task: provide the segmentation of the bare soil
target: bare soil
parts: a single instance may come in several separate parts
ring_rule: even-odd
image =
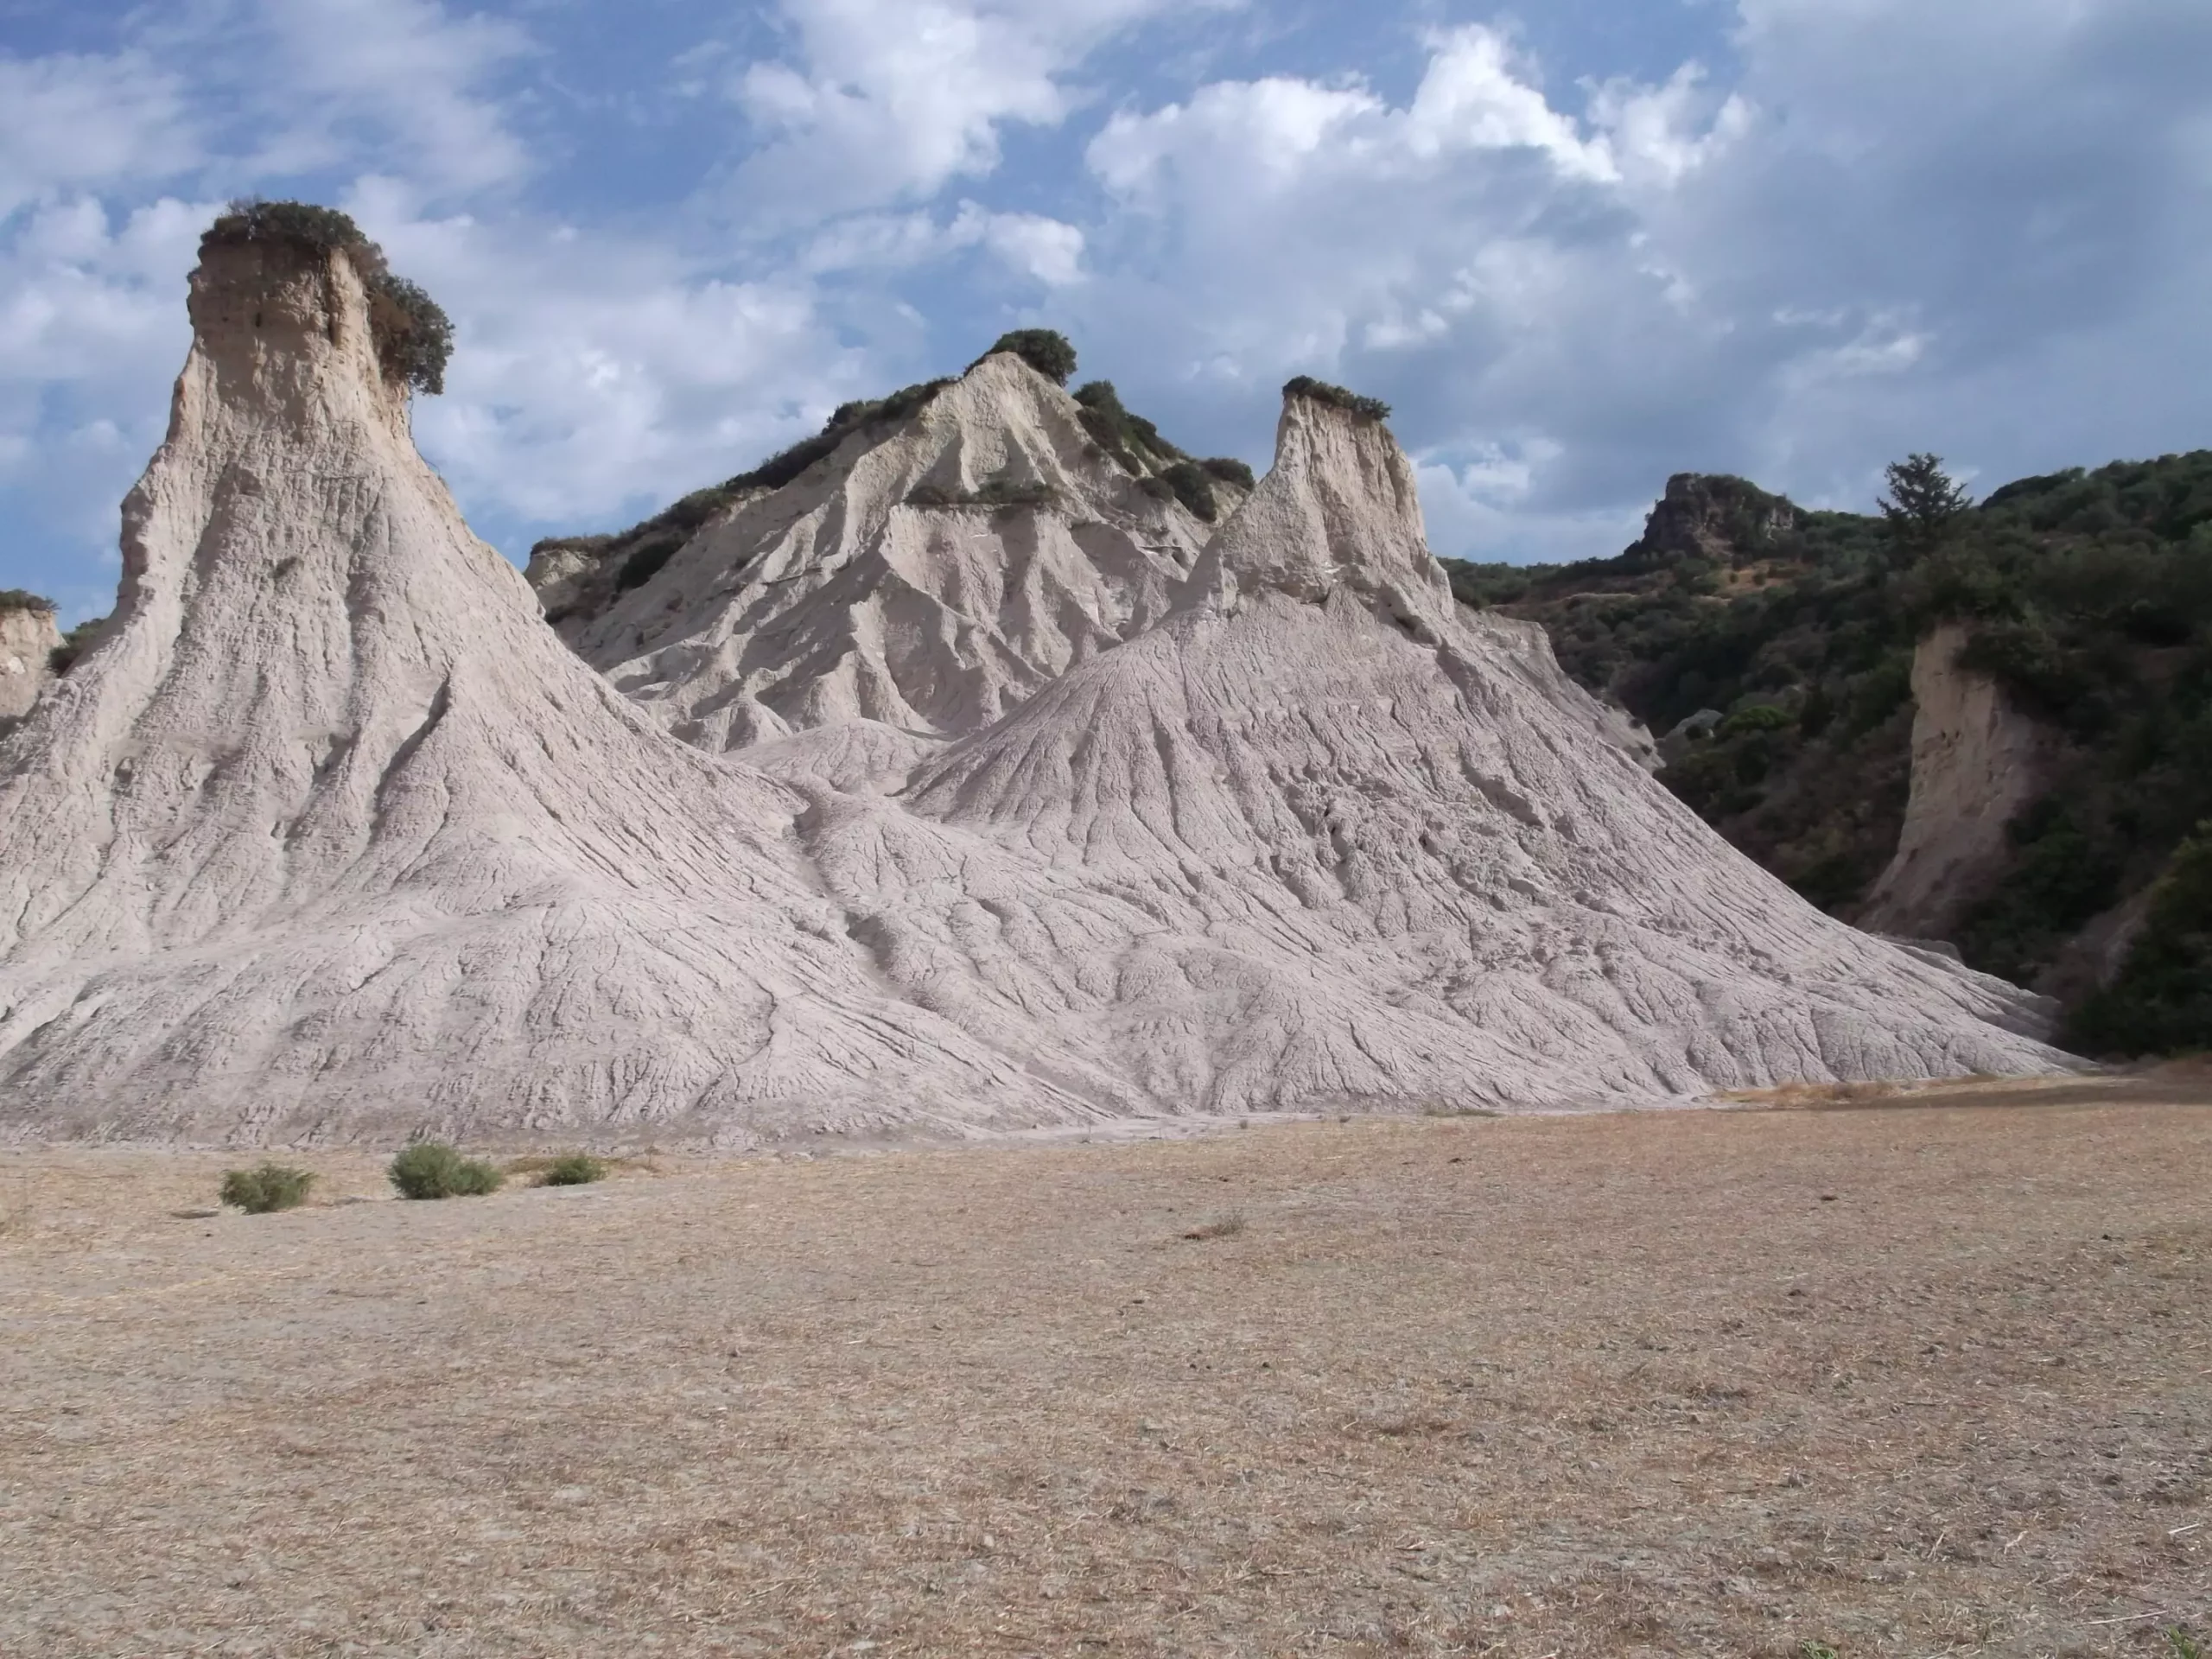
[[[1300,1123],[1186,1141],[740,1162],[659,1158],[600,1185],[423,1205],[388,1201],[373,1158],[309,1154],[325,1204],[276,1217],[209,1216],[223,1156],[25,1147],[0,1152],[0,1654],[13,1655],[1252,1654],[2177,1655],[2212,1632],[2212,1115],[2196,1086],[2130,1080],[1728,1112]]]

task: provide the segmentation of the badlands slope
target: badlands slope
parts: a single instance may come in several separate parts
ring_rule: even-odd
[[[264,244],[207,249],[192,284],[194,337],[165,443],[124,507],[124,574],[115,624],[0,745],[0,1135],[339,1141],[410,1132],[759,1142],[826,1129],[956,1134],[1138,1115],[1451,1102],[1536,1106],[1821,1079],[2049,1070],[2034,1005],[2012,988],[1894,948],[1824,918],[1734,852],[1648,777],[1607,713],[1563,678],[1536,631],[1458,610],[1424,544],[1409,467],[1382,426],[1306,397],[1286,404],[1275,469],[1206,541],[1084,452],[1065,395],[1011,357],[988,359],[926,410],[718,521],[582,636],[598,675],[547,626],[524,579],[472,536],[408,436],[406,396],[379,372],[359,284],[346,260]],[[1046,502],[993,512],[909,501],[923,482],[956,500],[997,480],[1042,486]]]

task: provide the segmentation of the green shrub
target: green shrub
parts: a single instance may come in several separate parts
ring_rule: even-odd
[[[593,1184],[605,1179],[609,1173],[607,1163],[594,1156],[582,1153],[572,1153],[556,1157],[542,1175],[540,1184],[548,1186],[564,1186]]]
[[[0,588],[0,612],[19,611],[53,613],[57,608],[53,601],[41,595],[19,588]]]
[[[467,1159],[451,1145],[425,1141],[408,1147],[394,1158],[389,1168],[389,1179],[403,1198],[417,1200],[443,1199],[449,1197],[485,1195],[498,1190],[504,1178],[490,1162]]]
[[[720,493],[728,495],[752,489],[778,489],[792,481],[816,463],[835,452],[848,435],[866,427],[885,425],[901,420],[925,407],[952,380],[943,378],[907,386],[880,400],[855,401],[838,406],[818,435],[799,442],[750,470],[733,477],[720,486]]]
[[[1218,507],[1209,474],[1198,463],[1186,460],[1174,462],[1159,475],[1175,496],[1190,512],[1205,522],[1212,523],[1217,516]]]
[[[1793,723],[1791,715],[1781,708],[1767,704],[1754,704],[1742,709],[1729,715],[1718,728],[1716,735],[1723,740],[1745,734],[1785,729]]]
[[[1000,353],[1013,353],[1057,385],[1065,386],[1077,367],[1077,353],[1065,336],[1054,330],[1028,327],[1003,334],[976,362]]]
[[[1001,510],[1049,505],[1056,498],[1050,486],[1039,480],[1014,480],[1000,476],[987,480],[971,493],[927,482],[915,486],[906,497],[906,505],[925,509],[940,510],[980,507]]]
[[[619,571],[616,582],[617,591],[627,591],[641,586],[663,569],[684,543],[686,537],[678,531],[658,536],[641,545],[628,556]]]
[[[354,266],[368,294],[371,326],[386,376],[428,394],[440,394],[453,346],[452,324],[445,313],[421,287],[391,272],[380,247],[366,237],[348,214],[315,204],[246,198],[233,200],[203,235],[200,248],[282,242],[322,256],[342,251]]]
[[[2112,984],[2089,996],[2069,1024],[2067,1046],[2088,1053],[2138,1055],[2212,1049],[2212,821],[2206,822],[2177,848],[2151,893],[2143,928]]]
[[[1214,479],[1233,485],[1249,493],[1255,487],[1255,479],[1252,467],[1242,460],[1226,457],[1215,457],[1200,460],[1197,464]]]
[[[109,617],[100,617],[79,624],[63,634],[63,643],[49,652],[48,670],[56,677],[66,675],[83,654],[95,641],[98,632],[109,620]]]
[[[1388,419],[1391,412],[1390,405],[1377,399],[1356,394],[1344,388],[1302,375],[1293,378],[1282,388],[1285,397],[1303,397],[1344,410],[1362,422],[1381,422]]]
[[[266,1160],[255,1168],[228,1171],[223,1178],[219,1192],[220,1202],[254,1215],[294,1209],[304,1202],[316,1178],[309,1172]]]
[[[1124,408],[1111,381],[1088,382],[1072,393],[1079,406],[1078,417],[1087,434],[1126,472],[1141,478],[1150,474],[1155,466],[1187,459],[1184,452],[1163,438],[1154,423]]]
[[[453,351],[453,327],[448,315],[419,285],[385,270],[368,283],[372,326],[386,374],[429,395],[442,394],[444,372]]]

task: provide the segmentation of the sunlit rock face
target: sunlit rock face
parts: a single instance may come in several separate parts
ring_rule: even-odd
[[[410,439],[405,390],[385,378],[351,264],[269,243],[210,249],[192,284],[194,338],[163,446],[125,505],[119,608],[102,639],[0,746],[0,1133],[235,1141],[385,1139],[402,1133],[686,1138],[744,1145],[837,1133],[956,1135],[1144,1114],[1463,1102],[1526,1106],[1680,1096],[1785,1080],[2037,1070],[2057,1064],[2012,988],[1892,948],[1824,918],[1735,853],[1646,775],[1604,711],[1563,678],[1537,631],[1459,611],[1425,545],[1408,462],[1381,423],[1304,397],[1287,403],[1274,471],[1210,533],[1089,453],[1062,393],[1011,358],[989,358],[906,427],[731,513],[580,636],[595,671],[548,626],[525,580],[472,536]]]

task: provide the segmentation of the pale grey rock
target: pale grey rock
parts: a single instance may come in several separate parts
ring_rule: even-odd
[[[732,1141],[845,1125],[1033,1123],[1091,1109],[1004,1051],[925,1011],[880,978],[791,842],[799,798],[756,772],[720,765],[658,729],[548,631],[520,575],[473,537],[409,438],[405,398],[379,374],[353,266],[261,245],[213,251],[193,281],[195,341],[176,391],[168,438],[125,505],[121,603],[108,634],[0,748],[0,1132],[254,1140],[501,1131],[571,1134],[645,1122]]]
[[[897,427],[858,431],[830,458],[781,490],[747,499],[702,529],[660,571],[574,632],[577,652],[680,737],[713,751],[742,747],[817,727],[862,720],[925,736],[961,735],[988,725],[1067,669],[1157,620],[1210,531],[1179,502],[1125,472],[1084,432],[1075,399],[1010,353],[990,355]],[[538,576],[549,611],[569,603],[587,574],[550,556]],[[916,505],[913,498],[960,500],[992,488],[1044,493],[1041,505]],[[1237,505],[1239,491],[1217,485],[1224,513]]]
[[[2018,708],[1995,680],[1959,666],[1958,657],[1970,638],[1962,625],[1947,624],[1934,629],[1916,647],[1912,671],[1915,710],[1910,794],[1897,850],[1871,890],[1857,919],[1872,931],[1923,938],[1947,938],[1969,905],[1982,896],[2011,858],[2007,824],[2047,788],[2056,747],[2052,734]]]
[[[1384,429],[1300,398],[1286,406],[1274,472],[1206,544],[1139,503],[1081,497],[1112,535],[963,539],[963,512],[921,516],[904,498],[931,475],[969,487],[1026,467],[1077,496],[1115,487],[1065,429],[1058,389],[995,358],[941,398],[942,417],[728,517],[761,568],[686,549],[660,601],[605,619],[646,636],[614,663],[632,703],[549,630],[524,579],[471,536],[409,439],[405,399],[378,372],[353,268],[260,245],[215,251],[194,280],[194,338],[164,446],[125,506],[124,587],[114,626],[0,750],[0,1133],[251,1140],[387,1138],[405,1131],[759,1141],[849,1131],[966,1134],[1152,1114],[1456,1101],[1530,1105],[1680,1096],[1779,1082],[2057,1067],[2020,992],[1886,945],[1821,915],[1732,850],[1650,779],[1531,626],[1460,611],[1424,543],[1409,466]]]
[[[54,613],[51,609],[12,607],[0,609],[0,721],[11,721],[29,711],[50,679],[49,663],[52,652],[63,643]]]

